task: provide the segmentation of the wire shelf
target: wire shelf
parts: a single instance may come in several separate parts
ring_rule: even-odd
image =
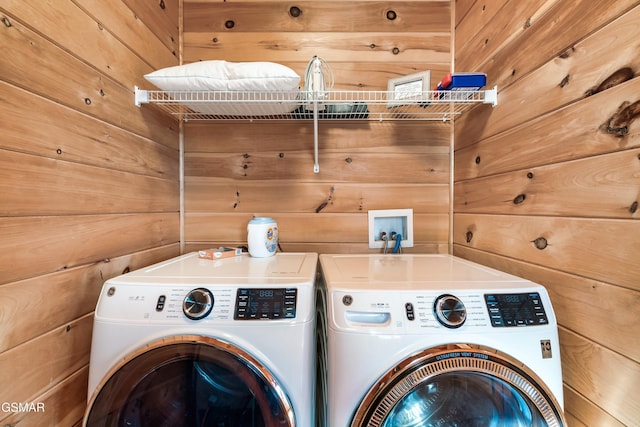
[[[309,93],[303,91],[284,92],[189,91],[169,91],[143,90],[135,87],[135,102],[137,106],[148,103],[156,105],[160,109],[185,121],[199,120],[212,121],[222,120],[233,121],[254,121],[305,120],[314,121],[314,104],[317,104],[317,121],[356,121],[435,120],[450,121],[473,106],[479,104],[497,104],[497,88],[478,91],[437,91],[413,92],[411,97],[403,98],[392,92],[384,91],[345,91],[335,90]]]

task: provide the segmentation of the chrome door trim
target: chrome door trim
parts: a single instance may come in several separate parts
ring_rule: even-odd
[[[440,374],[455,372],[470,372],[483,373],[500,379],[513,386],[530,399],[539,411],[549,427],[562,427],[567,425],[560,406],[550,390],[538,376],[526,366],[506,354],[485,346],[457,343],[438,346],[423,350],[407,357],[383,375],[369,390],[357,408],[350,425],[352,427],[381,427],[387,416],[399,401],[417,387]]]
[[[292,405],[284,389],[269,369],[249,353],[229,342],[221,339],[198,335],[189,335],[185,334],[161,338],[145,345],[132,352],[119,361],[101,380],[89,400],[81,426],[85,427],[91,410],[104,387],[115,374],[135,359],[148,353],[153,350],[168,349],[177,345],[188,344],[201,345],[225,352],[249,368],[269,386],[274,392],[286,418],[286,426],[280,423],[276,426],[267,425],[266,427],[296,427],[295,415]],[[269,402],[259,402],[263,411],[269,414]],[[157,363],[161,365],[163,361],[159,359]]]

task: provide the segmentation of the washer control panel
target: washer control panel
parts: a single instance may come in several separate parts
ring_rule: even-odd
[[[449,289],[401,292],[364,292],[337,290],[331,294],[330,319],[337,328],[343,328],[355,331],[375,331],[380,332],[383,328],[388,334],[398,330],[407,333],[421,333],[446,329],[451,331],[470,332],[488,332],[497,328],[505,331],[509,327],[546,326],[555,323],[548,296],[542,287],[529,287],[531,288],[498,290],[488,289]]]
[[[491,323],[493,327],[530,326],[537,325],[546,325],[549,321],[545,312],[539,292],[531,293],[490,294],[484,294],[485,301],[490,317]]]
[[[238,288],[236,296],[236,300],[234,314],[234,319],[239,320],[267,320],[292,319],[296,317],[297,292],[297,288]]]

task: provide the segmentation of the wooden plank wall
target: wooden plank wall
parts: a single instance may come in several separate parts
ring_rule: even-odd
[[[367,210],[376,209],[414,208],[415,252],[447,252],[449,236],[452,126],[443,122],[419,123],[319,123],[320,174],[313,173],[313,124],[307,121],[282,123],[189,123],[185,125],[185,242],[188,250],[208,246],[245,244],[247,222],[255,215],[270,215],[278,221],[282,251],[341,252],[368,252]],[[335,89],[358,90],[386,90],[388,79],[430,69],[433,81],[451,69],[451,3],[447,1],[301,1],[294,4],[301,11],[296,18],[292,12],[293,3],[283,1],[241,1],[184,0],[184,63],[212,59],[235,61],[273,61],[289,66],[303,77],[309,60],[316,54],[329,63],[335,76]]]
[[[166,1],[164,9],[156,2],[75,0],[71,1],[3,0],[0,4],[0,44],[4,48],[0,72],[0,330],[0,402],[44,403],[44,412],[0,412],[1,426],[71,426],[79,423],[85,411],[93,312],[103,280],[127,271],[179,254],[179,179],[178,126],[175,120],[133,106],[133,86],[144,84],[142,76],[155,68],[178,64],[178,1]]]
[[[639,425],[640,405],[636,389],[640,379],[640,210],[640,123],[637,119],[640,99],[640,7],[637,1],[613,0],[594,2],[457,0],[455,10],[455,69],[487,71],[490,85],[499,86],[499,105],[494,108],[478,108],[455,122],[454,254],[540,282],[549,289],[559,323],[566,414],[571,427]]]

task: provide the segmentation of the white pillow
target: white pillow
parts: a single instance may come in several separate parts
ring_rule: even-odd
[[[184,65],[164,68],[145,75],[146,80],[165,91],[182,90],[244,91],[293,91],[299,89],[300,77],[292,69],[280,64],[269,62],[241,62],[235,63],[222,60],[209,60],[196,62]]]

